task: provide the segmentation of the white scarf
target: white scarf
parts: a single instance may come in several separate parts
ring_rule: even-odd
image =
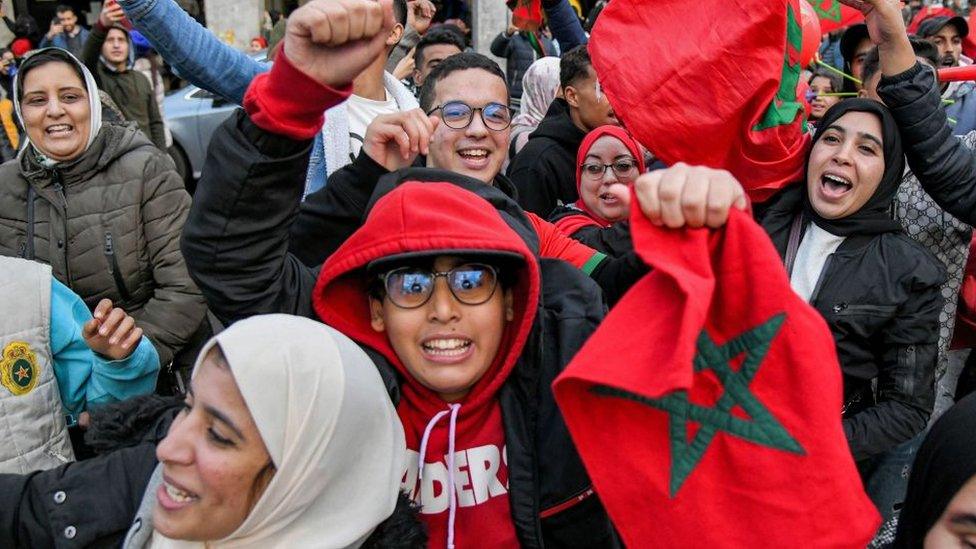
[[[89,135],[83,152],[88,150],[96,138],[101,127],[102,115],[102,108],[97,85],[93,76],[86,66],[69,52],[59,48],[52,48],[39,49],[31,53],[25,60],[25,64],[32,56],[43,52],[56,51],[64,56],[66,62],[70,61],[79,68],[84,76],[84,82],[89,102],[90,110]],[[13,101],[16,115],[22,127],[26,130],[27,126],[24,120],[21,110],[21,98],[19,80],[24,72],[19,72],[14,76],[13,87],[14,96]],[[24,147],[31,146],[43,166],[50,168],[60,163],[47,157],[43,152],[30,141],[29,132],[24,142]]]
[[[149,545],[152,549],[225,548],[357,548],[395,509],[407,453],[402,426],[376,367],[358,345],[330,327],[313,320],[286,315],[264,315],[239,321],[209,341],[200,354],[202,358],[214,345],[219,344],[277,470],[273,478],[243,524],[232,534],[218,542],[189,542],[170,540],[155,532]]]

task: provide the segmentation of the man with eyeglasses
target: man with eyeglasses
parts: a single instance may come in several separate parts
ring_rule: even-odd
[[[579,199],[575,177],[577,152],[586,134],[602,125],[620,125],[607,98],[603,93],[584,44],[564,54],[560,61],[560,87],[562,94],[554,100],[546,114],[521,151],[512,159],[507,172],[518,190],[519,204],[527,210],[546,219],[558,205],[575,203]]]

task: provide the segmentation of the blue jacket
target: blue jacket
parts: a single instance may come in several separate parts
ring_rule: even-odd
[[[54,47],[60,48],[68,51],[80,59],[85,42],[86,42],[91,31],[83,27],[79,26],[79,34],[77,35],[76,48],[70,48],[68,36],[64,32],[60,33],[49,39],[45,36],[39,44],[39,48]]]
[[[69,417],[69,424],[73,423],[80,413],[94,405],[118,401],[142,394],[150,393],[154,390],[159,369],[159,356],[151,342],[144,336],[130,356],[122,360],[112,361],[95,353],[89,348],[82,335],[82,328],[93,316],[80,297],[65,285],[52,277],[50,340],[54,374],[57,380],[65,415]]]
[[[948,99],[955,102],[946,106],[946,114],[949,119],[953,135],[965,135],[976,129],[976,85],[972,82],[969,81],[960,83],[955,89]]]

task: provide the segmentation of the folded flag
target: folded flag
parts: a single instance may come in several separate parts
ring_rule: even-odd
[[[796,90],[801,70],[802,31],[799,0],[740,0],[736,2],[702,2],[698,0],[612,0],[598,18],[588,46],[601,85],[622,122],[638,140],[665,163],[683,162],[726,169],[738,178],[754,201],[764,201],[785,185],[801,179],[809,140]]]
[[[733,211],[724,230],[668,230],[652,226],[639,212],[630,219],[635,250],[654,269],[624,296],[554,384],[557,401],[597,492],[628,547],[866,547],[881,520],[865,494],[841,425],[842,379],[830,331],[821,316],[791,290],[782,262],[765,233],[743,212]]]

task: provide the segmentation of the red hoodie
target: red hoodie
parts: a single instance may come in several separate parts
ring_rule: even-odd
[[[408,462],[402,489],[422,505],[422,516],[429,530],[431,547],[443,547],[452,535],[454,544],[467,546],[506,547],[518,545],[508,499],[508,475],[501,410],[497,394],[519,358],[535,316],[540,284],[537,261],[523,240],[507,225],[494,207],[473,193],[449,183],[404,183],[376,203],[365,223],[324,264],[313,295],[314,310],[322,320],[358,342],[380,352],[404,378],[398,412],[405,429],[408,451]],[[372,330],[367,295],[368,280],[362,269],[376,259],[412,252],[448,252],[452,250],[510,252],[525,258],[513,290],[515,319],[509,322],[493,364],[468,395],[453,407],[411,377],[390,344],[386,334]],[[422,479],[418,472],[421,452],[424,456]],[[421,448],[426,429],[430,429],[425,449]]]

